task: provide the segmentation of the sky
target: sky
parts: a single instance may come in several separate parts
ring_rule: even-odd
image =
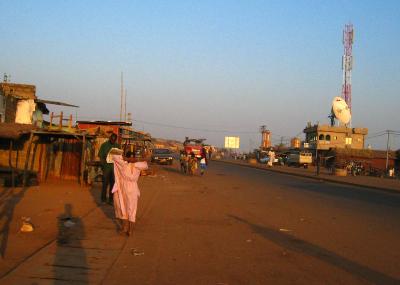
[[[37,96],[42,99],[55,100],[79,105],[80,109],[64,108],[64,113],[71,113],[79,120],[119,120],[121,80],[122,71],[127,95],[127,112],[131,112],[134,127],[151,133],[155,137],[183,140],[185,136],[206,138],[208,143],[222,147],[225,136],[240,136],[241,149],[247,151],[260,145],[259,127],[264,124],[271,132],[274,143],[284,142],[295,136],[303,136],[302,131],[308,122],[328,124],[332,98],[341,95],[342,76],[341,59],[343,53],[342,34],[345,23],[354,24],[355,36],[353,48],[354,65],[352,73],[352,127],[368,127],[370,135],[366,143],[381,149],[386,149],[386,136],[374,136],[387,129],[400,131],[399,107],[400,99],[400,1],[303,1],[299,0],[287,1],[131,1],[37,1],[0,1],[0,74],[9,73],[12,82],[36,85]],[[389,140],[391,149],[400,148],[400,136],[392,135]]]

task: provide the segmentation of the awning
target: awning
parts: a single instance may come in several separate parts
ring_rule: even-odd
[[[79,108],[79,106],[74,105],[62,102],[48,100],[40,99],[35,99],[35,102],[39,102],[41,103],[57,105],[64,106]]]

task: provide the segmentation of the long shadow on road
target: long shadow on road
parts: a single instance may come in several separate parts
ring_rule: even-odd
[[[228,215],[230,218],[247,225],[256,233],[274,243],[282,247],[292,251],[311,256],[331,265],[346,271],[364,280],[377,284],[400,284],[400,280],[352,261],[324,248],[300,239],[294,237],[274,229],[252,223],[240,217],[233,215]]]
[[[3,188],[3,190],[0,194],[0,257],[4,259],[8,242],[10,224],[13,218],[15,206],[20,202],[28,188],[24,187],[25,188]]]
[[[99,208],[100,209],[101,209],[105,216],[109,219],[114,223],[116,232],[118,232],[120,225],[115,218],[114,210],[113,205],[103,204],[101,201],[101,184],[95,184],[90,188],[90,192],[91,194],[93,199]]]
[[[88,273],[90,269],[87,263],[86,253],[85,250],[81,244],[81,240],[85,239],[85,229],[82,220],[78,217],[73,217],[72,204],[66,204],[64,213],[58,217],[58,227],[57,246],[55,258],[53,264],[52,263],[54,284],[65,284],[66,282],[70,283],[88,284]]]

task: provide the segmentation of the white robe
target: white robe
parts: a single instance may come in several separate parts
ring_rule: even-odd
[[[123,160],[122,155],[113,155],[114,166],[115,182],[112,192],[113,193],[114,207],[116,217],[120,219],[126,219],[132,222],[136,222],[136,216],[138,199],[140,195],[140,191],[137,182],[140,175],[140,171],[148,168],[147,162],[143,162],[129,163]]]

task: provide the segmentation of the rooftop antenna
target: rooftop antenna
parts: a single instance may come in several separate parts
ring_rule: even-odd
[[[352,47],[354,40],[354,34],[353,25],[350,23],[345,25],[343,32],[343,36],[344,54],[342,57],[343,82],[342,87],[342,97],[345,101],[351,113],[352,109],[351,87],[352,83],[351,80],[351,76],[353,64]]]

